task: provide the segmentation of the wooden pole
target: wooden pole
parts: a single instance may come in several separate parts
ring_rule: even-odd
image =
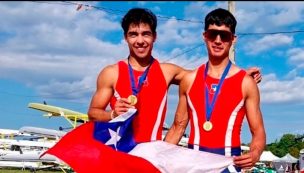
[[[235,46],[233,43],[229,51],[229,58],[234,65],[235,63]],[[228,1],[228,11],[230,11],[234,16],[235,12],[235,1]]]

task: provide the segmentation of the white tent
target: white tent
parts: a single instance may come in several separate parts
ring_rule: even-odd
[[[304,172],[304,148],[300,150],[299,165],[300,163],[299,167],[300,165],[300,170],[303,170]]]
[[[288,153],[283,157],[275,160],[273,160],[273,163],[275,167],[276,171],[278,171],[278,173],[279,173],[283,172],[281,170],[282,166],[284,171],[285,170],[288,169],[285,167],[289,166],[287,167],[291,168],[294,166],[292,165],[298,162],[298,159],[295,158]]]
[[[270,151],[263,151],[263,152],[260,158],[260,162],[273,162],[271,161],[275,160],[280,158],[276,156]]]
[[[297,163],[298,159],[292,156],[288,153],[286,155],[281,158],[274,160],[272,161],[275,162],[282,162],[293,163]]]

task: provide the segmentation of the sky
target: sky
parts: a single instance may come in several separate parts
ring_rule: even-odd
[[[218,7],[228,9],[228,1],[213,2],[203,1],[167,1],[156,2],[150,1],[99,2],[81,1],[33,2],[19,1],[17,2],[0,2],[1,19],[0,26],[0,107],[1,114],[0,128],[18,129],[24,126],[31,126],[55,129],[70,126],[64,118],[60,117],[45,118],[42,112],[28,108],[28,104],[32,102],[41,103],[45,102],[50,105],[58,106],[81,112],[86,113],[92,96],[96,88],[96,79],[102,68],[128,56],[128,47],[124,40],[120,21],[123,16],[130,8],[137,7],[150,8],[158,17],[157,38],[154,46],[153,55],[161,62],[167,62],[176,64],[187,69],[194,69],[207,61],[207,56],[205,46],[201,36],[204,27],[203,23],[205,15],[212,10]],[[237,2],[235,4],[235,16],[238,21],[236,31],[238,40],[235,46],[235,61],[238,66],[245,69],[255,66],[260,68],[263,76],[262,82],[258,84],[261,98],[261,109],[266,130],[268,144],[280,139],[285,133],[304,135],[304,48],[304,2],[276,2],[272,1],[254,2]],[[178,87],[173,85],[169,89],[166,123],[171,125],[177,104],[178,98]],[[251,136],[246,119],[244,121],[241,138],[244,143],[250,143]]]

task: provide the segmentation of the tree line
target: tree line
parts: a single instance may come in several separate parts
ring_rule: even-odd
[[[278,141],[278,139],[274,142],[270,144],[267,144],[265,150],[270,151],[275,155],[279,157],[283,157],[284,156],[288,153],[290,153],[293,157],[298,158],[299,158],[301,149],[304,149],[304,135],[302,135],[296,134],[298,135],[290,134],[284,134]]]

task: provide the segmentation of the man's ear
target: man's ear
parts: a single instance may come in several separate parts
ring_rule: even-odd
[[[153,33],[154,38],[153,42],[155,42],[157,38],[157,33],[156,31],[154,35]]]
[[[206,41],[205,32],[202,32],[202,38],[205,42]]]
[[[235,34],[233,37],[232,43],[235,44],[237,41],[237,36]]]

